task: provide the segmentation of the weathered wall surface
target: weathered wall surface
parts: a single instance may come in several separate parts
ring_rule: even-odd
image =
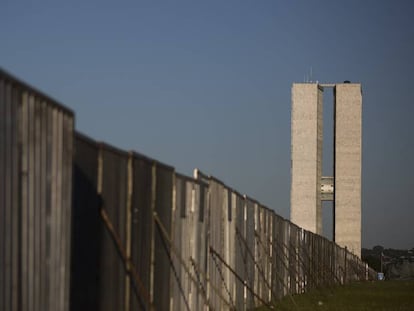
[[[342,247],[347,247],[350,251],[359,256],[361,255],[361,180],[362,132],[362,93],[360,84],[337,84],[335,88],[335,96],[336,100],[335,111],[335,193],[335,241]]]
[[[291,221],[299,225],[305,229],[318,234],[322,234],[322,210],[320,189],[321,189],[322,164],[323,114],[323,92],[316,83],[294,83],[292,89],[291,137]]]
[[[361,252],[361,154],[362,97],[360,84],[343,83],[328,85],[334,88],[335,95],[334,130],[334,185],[333,189],[334,211],[334,234],[335,240],[341,247],[347,247],[350,251],[359,256]],[[318,234],[322,234],[321,183],[323,120],[322,86],[315,83],[292,84],[292,136],[291,157],[292,161],[291,176],[291,221],[306,229]]]
[[[71,222],[72,178],[73,113],[50,98],[0,69],[0,310],[68,310],[69,304],[70,252]]]

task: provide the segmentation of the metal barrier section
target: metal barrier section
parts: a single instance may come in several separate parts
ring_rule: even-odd
[[[218,179],[195,170],[194,178],[175,173],[174,168],[134,152],[127,152],[93,140],[79,133],[73,133],[73,113],[56,102],[0,70],[0,310],[12,311],[93,310],[249,310],[261,305],[269,307],[272,301],[322,287],[329,288],[356,280],[375,279],[375,272],[353,254],[325,238],[300,228],[253,199],[239,193]]]
[[[187,198],[187,189],[193,185],[191,183],[187,188],[187,179],[180,176],[176,175],[175,182],[175,190],[174,188],[175,198],[173,207],[172,224],[172,240],[177,250],[188,266],[189,263],[190,251],[189,240],[183,237],[188,237],[189,231],[189,220],[187,216],[190,209]],[[170,279],[171,287],[171,305],[173,310],[185,310],[187,301],[189,300],[189,294],[190,290],[188,282],[189,279],[186,276],[186,271],[175,254],[173,256],[173,262],[174,272]]]
[[[231,216],[235,224],[234,246],[235,254],[235,264],[234,268],[235,272],[240,278],[239,281],[236,277],[235,288],[235,293],[234,297],[235,301],[235,305],[237,310],[246,310],[246,290],[245,286],[246,276],[246,265],[247,255],[245,249],[240,240],[239,235],[245,237],[245,221],[246,209],[245,200],[243,196],[237,193],[234,193],[234,197],[235,213]]]
[[[132,156],[132,180],[129,181],[132,183],[132,193],[130,213],[130,254],[132,263],[135,268],[140,281],[134,281],[132,277],[129,280],[129,297],[126,298],[129,302],[127,310],[148,310],[150,306],[149,295],[150,282],[152,227],[152,202],[153,194],[155,190],[153,186],[153,165],[154,161],[138,154],[134,153]],[[144,290],[139,290],[139,285],[135,282],[141,282]]]
[[[209,281],[210,279],[208,290],[208,296],[213,309],[217,310],[221,310],[225,308],[225,305],[218,295],[214,292],[212,288],[217,288],[220,292],[220,294],[228,298],[228,294],[224,293],[226,285],[223,280],[224,277],[223,272],[224,271],[223,262],[219,260],[218,256],[219,256],[224,259],[224,223],[227,217],[227,203],[225,200],[224,195],[225,189],[223,184],[219,180],[209,179],[209,209],[210,213],[209,226],[209,235],[208,239],[209,247],[217,253],[217,256],[209,250],[208,271]]]
[[[154,227],[152,240],[153,244],[152,253],[152,263],[150,280],[152,284],[151,289],[151,296],[152,302],[156,310],[167,310],[170,306],[170,267],[172,262],[170,248],[168,241],[161,231],[161,224],[171,237],[171,219],[173,196],[172,198],[174,169],[173,168],[156,162],[153,168],[153,178],[155,175],[155,195],[153,209],[157,216],[159,221]]]
[[[207,240],[206,221],[208,218],[206,206],[207,185],[180,174],[175,174],[174,203],[172,219],[172,233],[171,231],[173,245],[172,256],[172,272],[170,277],[171,289],[171,310],[200,310],[207,306],[207,270],[206,266],[207,260],[206,242]]]
[[[126,248],[126,233],[127,185],[128,180],[127,173],[128,154],[127,153],[105,144],[101,144],[99,149],[98,162],[98,193],[102,199],[101,207],[106,211],[117,236],[118,236],[121,244]],[[114,241],[114,237],[103,225],[101,226],[102,236],[100,250],[100,269],[99,276],[100,280],[99,293],[99,298],[101,306],[101,310],[121,310],[125,309],[125,264],[118,252],[120,251],[113,247]]]
[[[81,134],[75,133],[75,146],[73,172],[74,183],[72,212],[74,221],[72,227],[71,270],[71,300],[70,309],[74,311],[77,310],[99,310],[100,301],[99,296],[99,285],[100,269],[99,261],[101,250],[101,235],[102,237],[101,222],[99,216],[99,210],[101,206],[101,199],[97,192],[98,164],[98,158],[99,148],[96,142]]]
[[[247,310],[260,305],[269,305],[271,301],[317,288],[372,278],[371,271],[353,255],[322,237],[304,230],[279,216],[253,199],[241,195],[217,179],[197,171],[194,178],[175,173],[172,168],[135,153],[125,153],[107,145],[95,143],[78,134],[76,142],[75,172],[78,168],[83,172],[74,176],[87,176],[87,185],[96,185],[96,190],[88,194],[86,202],[95,202],[94,197],[98,195],[99,207],[93,207],[95,218],[98,213],[95,209],[101,209],[99,232],[91,235],[96,241],[97,246],[88,253],[96,262],[97,268],[90,267],[89,276],[97,272],[100,276],[94,284],[99,290],[86,300],[93,301],[94,310],[107,310],[108,305],[124,310]],[[83,190],[75,190],[75,206],[80,201],[76,196],[79,191],[87,191],[83,183],[78,180]],[[73,305],[73,310],[81,309],[82,304]],[[107,220],[102,215],[102,209],[107,211]],[[79,220],[75,220],[74,229],[79,225]],[[103,306],[103,292],[106,300]],[[76,277],[76,268],[72,272]]]
[[[69,301],[70,251],[72,183],[73,113],[52,99],[5,72],[0,69],[0,229],[0,310],[68,310]]]

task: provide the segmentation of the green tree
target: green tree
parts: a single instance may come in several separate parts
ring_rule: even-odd
[[[377,254],[381,254],[383,252],[384,248],[383,246],[377,245],[378,246],[374,246],[373,249],[374,253]]]
[[[366,262],[370,267],[378,272],[382,271],[381,270],[381,261],[379,256],[373,255],[369,255],[367,256],[362,258],[362,260]]]

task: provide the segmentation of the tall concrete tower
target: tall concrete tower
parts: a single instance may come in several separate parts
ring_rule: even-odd
[[[305,229],[318,234],[322,234],[322,201],[334,201],[334,241],[341,246],[346,247],[359,257],[361,253],[361,155],[362,145],[361,141],[362,133],[362,98],[361,85],[354,83],[330,84],[304,83],[294,83],[292,89],[291,142],[291,221]],[[323,113],[323,93],[325,88],[333,88],[334,94],[334,163],[333,176],[322,176]]]

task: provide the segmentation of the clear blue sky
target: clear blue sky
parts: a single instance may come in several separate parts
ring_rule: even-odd
[[[130,2],[80,1],[27,3],[2,1],[0,5],[0,66],[60,101],[75,111],[77,129],[97,139],[106,141],[124,149],[133,149],[172,165],[180,172],[190,175],[195,167],[219,178],[236,189],[255,198],[284,217],[289,218],[290,175],[290,131],[291,83],[303,81],[312,68],[314,80],[327,83],[348,80],[363,83],[363,246],[370,247],[380,244],[386,247],[403,248],[414,247],[414,1],[216,1],[136,1]]]

